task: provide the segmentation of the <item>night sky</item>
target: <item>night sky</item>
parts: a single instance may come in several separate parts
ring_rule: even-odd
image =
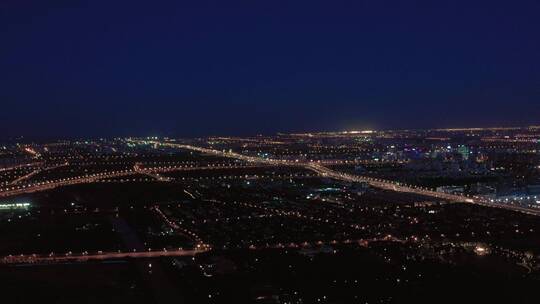
[[[194,1],[85,1],[1,0],[0,7],[0,127],[2,136],[92,136],[157,135],[180,136],[269,134],[277,132],[330,130],[517,125],[540,124],[540,1],[519,0],[463,1],[306,1],[302,0]]]

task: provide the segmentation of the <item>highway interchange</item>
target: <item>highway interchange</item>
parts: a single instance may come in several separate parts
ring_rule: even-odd
[[[198,166],[158,166],[145,168],[137,164],[130,169],[90,174],[53,180],[49,180],[26,184],[19,184],[18,182],[34,175],[36,171],[50,170],[51,168],[38,169],[23,177],[18,181],[0,189],[0,198],[48,190],[60,187],[79,184],[91,183],[102,180],[128,176],[139,173],[147,175],[161,181],[168,181],[163,177],[159,176],[159,173],[175,171],[204,170],[212,170],[226,168],[245,168],[258,166],[290,166],[302,168],[312,171],[324,177],[350,182],[366,183],[374,187],[387,190],[417,194],[455,202],[470,203],[489,207],[506,209],[531,215],[540,216],[540,211],[515,205],[496,203],[480,197],[459,195],[434,191],[426,188],[404,184],[397,182],[339,172],[324,166],[330,164],[342,163],[342,161],[328,161],[324,162],[280,160],[245,155],[229,151],[220,151],[197,146],[160,141],[151,141],[150,144],[179,149],[194,151],[205,154],[245,161],[247,164],[229,166],[225,167],[215,166],[196,167]],[[56,168],[66,164],[51,167]],[[135,143],[142,143],[141,140]]]

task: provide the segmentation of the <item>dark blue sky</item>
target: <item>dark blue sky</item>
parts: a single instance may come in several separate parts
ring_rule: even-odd
[[[2,0],[0,4],[0,127],[3,135],[65,136],[166,135],[191,136],[218,134],[252,134],[285,131],[338,130],[367,127],[396,128],[514,125],[540,124],[540,2],[524,0],[458,1],[302,1],[201,1],[67,1]]]

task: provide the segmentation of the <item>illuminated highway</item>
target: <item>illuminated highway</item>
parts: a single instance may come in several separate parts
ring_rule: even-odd
[[[10,255],[0,258],[0,264],[52,264],[76,262],[99,261],[120,259],[133,258],[135,259],[144,258],[175,257],[188,256],[193,256],[213,250],[209,245],[197,245],[196,249],[185,249],[179,248],[174,250],[148,251],[126,252],[108,252],[86,253],[74,254],[70,252],[65,254],[60,254],[38,255],[34,254],[26,255]],[[261,245],[256,246],[252,245],[246,248],[252,250],[281,249],[290,249],[311,248],[326,245],[349,244],[356,244],[362,246],[367,246],[373,242],[394,242],[403,243],[408,241],[415,242],[415,240],[403,240],[390,235],[385,236],[365,239],[347,239],[339,241],[337,240],[325,241],[321,240],[317,241],[311,241],[282,243]]]
[[[142,174],[147,175],[159,181],[171,181],[166,177],[158,175],[158,173],[181,171],[214,170],[227,169],[236,169],[262,167],[259,165],[252,164],[221,166],[216,165],[202,166],[174,166],[174,165],[143,168],[137,163],[132,169],[122,170],[82,175],[84,176],[69,177],[60,179],[42,181],[33,183],[21,184],[20,181],[27,179],[32,175],[37,174],[33,172],[17,181],[17,183],[13,182],[11,184],[0,189],[0,197],[7,197],[24,194],[43,191],[65,186],[80,184],[93,183],[105,179],[123,177],[135,174]]]
[[[67,162],[62,164],[46,167],[40,167],[27,174],[16,179],[9,184],[12,185],[18,184],[25,180],[29,179],[34,176],[42,172],[49,171],[47,170],[52,170],[69,165]]]
[[[71,254],[69,253],[62,255],[51,254],[47,255],[10,255],[0,259],[0,264],[49,264],[58,263],[96,261],[116,259],[135,258],[148,258],[165,257],[188,256],[192,256],[211,250],[208,248],[201,247],[193,250],[178,249],[176,250],[148,251],[134,252],[100,252],[92,254],[85,253],[79,254]]]
[[[122,171],[116,171],[104,173],[99,173],[88,175],[81,176],[77,177],[72,177],[55,180],[45,181],[28,184],[21,185],[10,187],[0,190],[0,197],[6,197],[35,192],[43,191],[60,187],[79,184],[96,182],[101,179],[112,178],[131,175],[136,172],[133,170],[126,170]]]

